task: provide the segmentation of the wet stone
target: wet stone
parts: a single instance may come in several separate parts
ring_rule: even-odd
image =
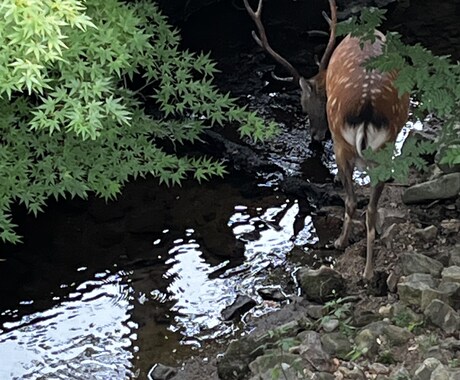
[[[276,287],[265,287],[257,290],[258,294],[265,300],[269,300],[279,302],[286,300],[286,295],[282,292],[280,288]]]
[[[271,380],[271,375],[274,369],[282,365],[282,370],[287,370],[288,368],[292,368],[299,360],[299,356],[294,354],[286,353],[280,353],[277,351],[273,351],[257,357],[256,359],[249,364],[249,368],[252,374],[258,379],[264,379]],[[297,375],[297,371],[294,371],[294,374]]]
[[[256,305],[256,301],[249,297],[245,295],[238,295],[233,303],[222,310],[221,315],[223,320],[228,321],[237,318],[243,314],[248,311]]]
[[[172,367],[166,366],[162,364],[157,364],[152,367],[152,368],[149,373],[149,377],[153,380],[168,380],[170,379],[177,374],[177,369]]]

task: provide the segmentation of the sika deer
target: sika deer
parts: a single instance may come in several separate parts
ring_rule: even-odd
[[[329,0],[331,11],[329,43],[319,65],[319,73],[311,79],[304,79],[291,64],[270,47],[261,19],[262,6],[263,0],[259,0],[257,12],[250,7],[248,0],[244,0],[246,9],[256,25],[260,36],[253,32],[254,40],[278,62],[286,68],[292,76],[292,80],[299,83],[301,90],[301,103],[303,111],[309,115],[312,138],[319,140],[324,139],[328,126],[332,136],[339,176],[346,191],[344,224],[339,238],[334,242],[334,247],[344,249],[348,243],[352,219],[356,209],[356,197],[354,192],[352,176],[355,165],[370,165],[364,158],[363,151],[368,148],[376,150],[388,143],[393,143],[408,117],[409,95],[398,96],[398,92],[394,85],[394,80],[397,76],[397,72],[385,73],[375,70],[368,70],[363,66],[367,59],[381,54],[385,38],[379,31],[375,31],[376,39],[374,43],[367,41],[360,47],[360,40],[349,35],[334,49],[337,18],[335,0]],[[374,270],[373,248],[375,237],[375,226],[377,205],[385,183],[379,183],[372,187],[366,215],[367,241],[366,263],[363,276],[367,280],[372,279]]]

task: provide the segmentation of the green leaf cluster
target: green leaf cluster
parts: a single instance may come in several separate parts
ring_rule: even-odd
[[[11,216],[11,206],[17,201],[34,214],[42,211],[49,197],[87,197],[91,192],[106,199],[114,199],[128,180],[152,175],[168,185],[178,184],[188,175],[200,181],[225,174],[223,163],[204,157],[183,157],[166,152],[161,148],[167,143],[172,146],[197,141],[205,128],[230,122],[237,125],[242,135],[249,135],[256,140],[265,138],[273,132],[274,126],[241,107],[227,94],[220,93],[212,83],[216,67],[208,55],[190,53],[179,48],[180,36],[168,23],[155,4],[142,0],[127,4],[117,0],[5,0],[1,2],[0,37],[0,113],[0,237],[3,241],[18,242]]]

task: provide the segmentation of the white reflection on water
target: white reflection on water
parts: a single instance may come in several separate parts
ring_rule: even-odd
[[[212,274],[225,268],[227,261],[214,267],[203,259],[201,246],[193,239],[178,244],[169,251],[170,257],[168,263],[173,264],[164,276],[172,280],[168,289],[169,299],[174,299],[176,303],[173,309],[177,314],[170,330],[179,331],[188,338],[184,343],[198,345],[204,339],[215,338],[230,333],[235,326],[223,323],[220,316],[223,309],[232,303],[238,294],[245,294],[261,302],[257,291],[266,277],[265,268],[283,265],[286,255],[294,245],[292,239],[294,232],[293,227],[294,221],[299,211],[298,203],[287,203],[280,206],[254,210],[240,205],[235,207],[235,212],[230,218],[228,223],[237,238],[245,241],[245,261],[240,265],[228,269],[218,276]],[[310,219],[304,232],[304,238],[308,240],[314,232]]]
[[[116,275],[107,275],[102,279],[84,282],[71,293],[72,299],[43,312],[39,312],[22,317],[20,321],[12,323],[5,323],[0,330],[0,379],[124,379],[131,377],[130,362],[132,355],[129,348],[132,344],[129,334],[131,330],[128,326],[135,327],[131,322],[127,323],[130,317],[129,287],[121,282],[123,277]]]

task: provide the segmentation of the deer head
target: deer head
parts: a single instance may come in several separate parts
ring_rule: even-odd
[[[331,15],[330,19],[323,13],[330,26],[330,32],[328,44],[319,64],[319,71],[317,75],[310,79],[306,79],[300,75],[298,71],[284,58],[272,49],[268,41],[265,29],[261,20],[263,0],[259,0],[258,6],[255,12],[249,4],[248,0],[244,0],[245,8],[253,20],[258,30],[258,36],[254,30],[252,35],[257,44],[269,54],[288,71],[291,77],[287,78],[282,78],[282,80],[295,82],[300,86],[301,92],[301,101],[302,111],[309,115],[310,125],[310,132],[313,139],[319,141],[324,140],[328,127],[328,123],[326,113],[326,103],[327,99],[325,82],[328,63],[334,50],[337,20],[336,5],[335,0],[329,0]]]

